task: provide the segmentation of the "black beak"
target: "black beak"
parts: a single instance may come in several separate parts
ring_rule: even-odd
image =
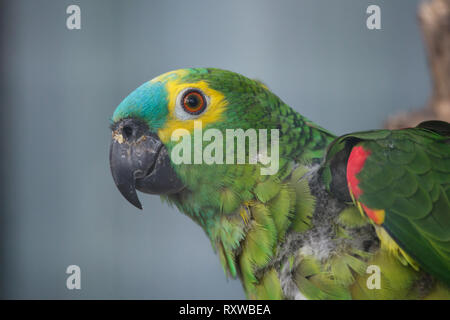
[[[172,166],[167,150],[156,134],[150,132],[147,125],[143,121],[132,119],[125,119],[113,125],[113,137],[110,149],[110,165],[112,176],[117,187],[123,196],[132,204],[138,208],[143,209],[136,192],[136,189],[143,192],[153,194],[171,194],[179,192],[183,189],[183,184],[178,178]]]

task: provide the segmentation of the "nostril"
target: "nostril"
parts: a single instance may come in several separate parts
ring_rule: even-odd
[[[129,126],[124,126],[122,130],[123,134],[125,137],[126,138],[130,138],[133,134],[133,129]]]

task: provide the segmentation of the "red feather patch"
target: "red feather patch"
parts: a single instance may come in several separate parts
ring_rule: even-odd
[[[355,146],[352,150],[349,157],[347,164],[347,178],[348,186],[350,191],[357,200],[362,193],[362,190],[358,187],[359,181],[356,176],[362,169],[367,158],[370,154],[370,150],[366,150],[361,146]]]

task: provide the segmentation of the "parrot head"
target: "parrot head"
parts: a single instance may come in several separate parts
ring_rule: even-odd
[[[137,88],[119,104],[112,117],[112,140],[110,148],[110,165],[113,178],[118,189],[125,198],[135,206],[142,209],[136,190],[149,194],[174,195],[187,188],[194,189],[201,181],[210,183],[209,193],[221,187],[226,179],[230,177],[230,170],[213,166],[181,164],[174,164],[171,154],[179,136],[194,133],[197,124],[201,122],[203,130],[213,128],[224,134],[227,129],[241,129],[258,128],[271,129],[279,127],[279,120],[272,116],[266,101],[276,101],[278,105],[282,102],[260,82],[229,71],[217,69],[196,68],[176,70],[159,76]],[[208,180],[202,179],[208,174]],[[212,198],[209,194],[204,198]],[[194,134],[192,140],[196,139]]]

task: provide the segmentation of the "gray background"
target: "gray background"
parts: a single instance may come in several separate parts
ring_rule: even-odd
[[[16,1],[2,2],[0,9],[1,59],[1,135],[0,298],[245,298],[239,281],[226,279],[208,240],[200,228],[179,212],[162,204],[157,196],[140,195],[145,209],[141,213],[124,200],[116,189],[109,172],[108,151],[110,138],[109,119],[122,98],[142,83],[166,71],[189,66],[210,66],[228,69],[262,80],[287,103],[317,123],[337,133],[381,127],[386,116],[399,110],[416,108],[424,105],[431,91],[424,50],[416,18],[417,1],[407,0],[385,1],[342,0],[274,1],[59,1]],[[365,27],[366,9],[369,4],[379,4],[382,11],[382,31],[370,31]],[[81,266],[82,289],[69,291],[65,286],[65,269],[70,263]],[[66,6],[77,3],[81,7],[82,29],[77,31],[66,30]]]

